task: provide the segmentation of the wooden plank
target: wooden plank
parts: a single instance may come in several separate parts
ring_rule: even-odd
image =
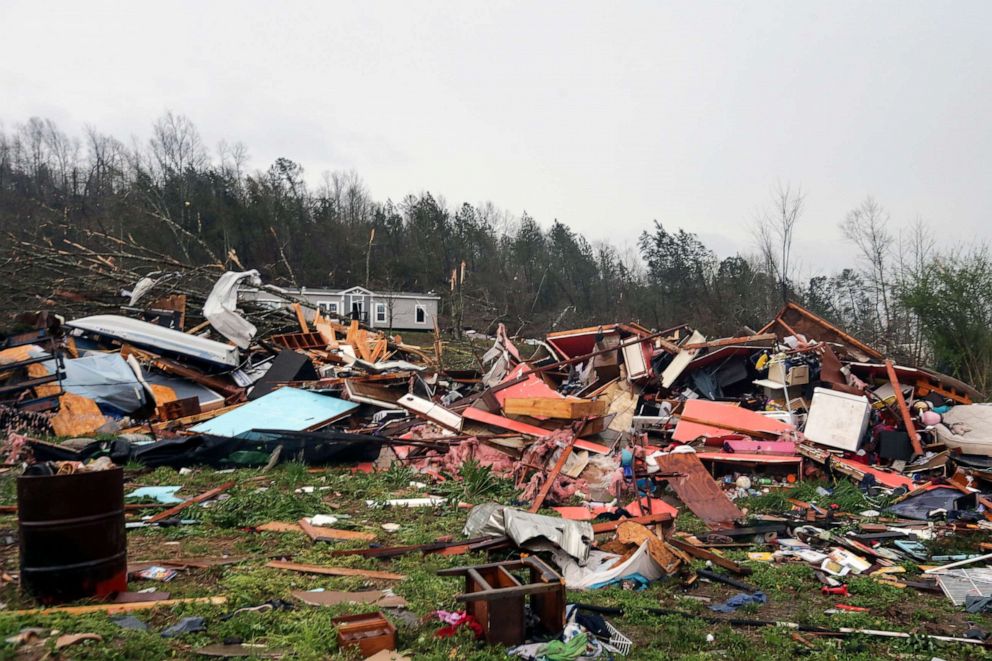
[[[157,608],[191,604],[222,605],[227,602],[227,598],[223,596],[212,596],[214,597],[184,598],[168,599],[143,602],[98,604],[82,606],[58,607],[7,611],[6,615],[23,616],[57,614],[82,615],[94,613],[105,613],[110,615]]]
[[[307,573],[336,576],[356,576],[374,579],[389,580],[406,580],[406,575],[388,572],[340,567],[332,567],[317,565],[301,564],[283,561],[269,561],[265,566],[271,568]]]
[[[622,523],[631,522],[646,525],[671,522],[673,518],[669,513],[656,513],[646,515],[592,524],[594,534],[600,534],[615,531]]]
[[[607,402],[603,400],[587,400],[576,398],[528,397],[505,397],[503,404],[503,411],[508,415],[522,415],[540,418],[544,417],[551,418],[572,420],[605,415],[607,410]]]
[[[157,514],[148,519],[145,523],[154,523],[171,518],[176,514],[196,504],[213,498],[236,485],[236,481],[229,481],[219,486],[200,494],[173,507]]]
[[[559,475],[566,461],[572,452],[576,438],[574,434],[562,450],[558,459],[551,471],[547,476],[545,481],[530,507],[527,511],[534,513],[539,510],[552,486]]]
[[[712,562],[712,563],[739,575],[749,575],[751,570],[715,552],[699,547],[684,540],[672,537],[666,541],[677,549],[694,557]]]
[[[373,541],[377,538],[375,534],[355,531],[344,530],[312,525],[305,518],[299,520],[297,526],[315,542],[320,541]]]
[[[123,358],[134,356],[139,362],[150,365],[166,373],[184,378],[222,393],[227,397],[237,397],[243,395],[244,389],[227,380],[205,374],[199,370],[188,367],[177,362],[134,347],[125,343],[121,348],[120,353]]]
[[[907,433],[909,436],[915,455],[923,455],[923,450],[922,445],[918,434],[913,423],[911,415],[902,393],[901,385],[895,372],[894,366],[891,360],[887,359],[885,361],[886,371],[895,396],[897,406]]]
[[[272,521],[257,526],[253,529],[259,532],[295,533],[304,533],[303,529],[296,523],[280,521]]]
[[[464,418],[472,421],[505,429],[527,435],[540,437],[548,436],[554,432],[539,427],[487,412],[481,409],[469,407],[464,409],[461,413]]]
[[[183,418],[178,418],[173,420],[146,425],[132,427],[124,430],[120,433],[139,433],[150,428],[155,432],[166,431],[185,427],[214,418],[233,410],[243,405],[244,402]]]
[[[307,333],[310,331],[301,303],[292,303],[290,306],[294,312],[302,332]]]
[[[673,440],[685,442],[692,441],[701,436],[709,437],[726,435],[730,432],[742,433],[756,438],[775,439],[785,432],[793,429],[792,425],[744,408],[726,403],[703,400],[689,400],[685,404],[673,434]]]
[[[754,335],[721,339],[684,345],[680,348],[687,350],[709,348],[717,348],[726,346],[741,345],[747,345],[757,343],[761,343],[774,342],[777,337],[775,333],[763,333]]]

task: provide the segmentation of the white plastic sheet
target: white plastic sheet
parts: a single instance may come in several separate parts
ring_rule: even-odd
[[[239,287],[246,281],[251,286],[260,287],[262,283],[257,269],[243,272],[226,272],[216,282],[204,305],[203,314],[214,329],[241,349],[247,349],[257,330],[255,326],[241,316],[237,311],[238,293]]]
[[[581,590],[590,589],[594,586],[637,574],[650,581],[659,579],[666,575],[650,555],[647,540],[626,560],[620,563],[622,556],[595,550],[591,551],[587,562],[583,567],[566,553],[560,550],[553,551],[552,558],[559,567],[568,589]]]

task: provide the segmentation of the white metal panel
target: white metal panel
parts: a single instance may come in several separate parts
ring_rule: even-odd
[[[867,428],[870,412],[870,406],[867,398],[822,388],[815,388],[805,426],[803,432],[807,439],[815,443],[848,451],[856,451]]]

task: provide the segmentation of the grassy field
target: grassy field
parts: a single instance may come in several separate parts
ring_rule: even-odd
[[[342,518],[337,527],[372,532],[383,545],[417,544],[460,533],[468,510],[454,506],[431,509],[369,509],[364,500],[422,494],[409,483],[417,477],[402,468],[366,476],[342,466],[314,471],[292,463],[263,474],[256,470],[240,470],[232,475],[239,483],[225,499],[187,511],[194,524],[168,528],[143,528],[128,532],[131,561],[227,556],[238,561],[234,564],[185,571],[169,583],[131,581],[131,591],[152,588],[169,591],[173,597],[226,596],[226,606],[184,606],[134,614],[149,626],[148,633],[121,629],[104,614],[18,616],[10,611],[36,606],[11,583],[0,589],[0,641],[27,627],[41,627],[66,633],[91,632],[103,636],[103,642],[85,642],[62,651],[62,659],[147,659],[196,658],[196,648],[233,638],[287,652],[298,659],[360,658],[337,649],[332,616],[371,610],[368,606],[314,607],[295,602],[292,609],[224,615],[274,599],[292,600],[291,591],[320,588],[346,590],[392,588],[410,602],[407,614],[387,611],[399,630],[399,646],[418,659],[506,659],[505,650],[476,642],[467,632],[444,640],[433,635],[441,625],[431,615],[437,609],[454,610],[462,581],[435,576],[440,568],[485,562],[485,555],[406,555],[387,562],[350,556],[330,558],[330,550],[362,546],[361,542],[313,543],[302,534],[250,532],[244,528],[270,521],[294,521],[313,514],[332,514]],[[806,636],[799,642],[783,627],[748,628],[708,622],[691,615],[717,616],[692,596],[722,601],[737,590],[709,582],[684,591],[681,577],[674,577],[639,592],[614,589],[569,594],[570,601],[624,608],[625,615],[608,619],[636,643],[630,659],[932,659],[991,658],[982,648],[935,643],[927,639],[883,640],[863,636],[833,639]],[[811,569],[803,564],[748,563],[755,573],[747,579],[770,596],[767,605],[744,607],[735,617],[792,622],[824,627],[844,626],[961,636],[971,623],[992,630],[992,617],[963,615],[943,597],[883,586],[868,578],[851,579],[848,603],[869,608],[870,613],[824,614],[838,599],[822,596]],[[205,468],[182,477],[170,468],[147,472],[131,466],[127,471],[128,486],[183,485],[180,495],[189,497],[233,478]],[[466,468],[467,481],[448,481],[430,491],[477,504],[493,498],[507,503],[514,493],[508,482]],[[355,577],[312,576],[263,567],[271,559],[291,559],[296,562],[386,570],[408,575],[405,581],[372,581]],[[170,639],[160,637],[159,630],[190,614],[205,617],[207,631]],[[866,507],[855,490],[846,486],[835,496],[851,511]],[[14,504],[14,477],[0,477],[0,502]],[[11,514],[0,520],[0,541],[16,538],[16,519]],[[780,498],[772,495],[749,502],[752,511],[781,508]],[[16,543],[4,546],[4,568],[17,570]],[[700,521],[687,514],[678,518],[677,529],[701,530]],[[690,614],[661,616],[648,613],[649,608],[675,609]],[[14,647],[6,643],[0,650],[4,658],[14,658]],[[806,484],[798,497],[813,497],[814,484]],[[396,533],[384,531],[382,523],[400,523]],[[55,645],[52,637],[34,658]],[[745,561],[744,551],[729,555]]]

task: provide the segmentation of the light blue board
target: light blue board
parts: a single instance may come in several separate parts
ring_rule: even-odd
[[[341,417],[359,406],[355,403],[299,389],[284,387],[245,404],[234,410],[192,427],[194,432],[226,437],[232,437],[253,429],[273,429],[293,431],[302,431]]]

